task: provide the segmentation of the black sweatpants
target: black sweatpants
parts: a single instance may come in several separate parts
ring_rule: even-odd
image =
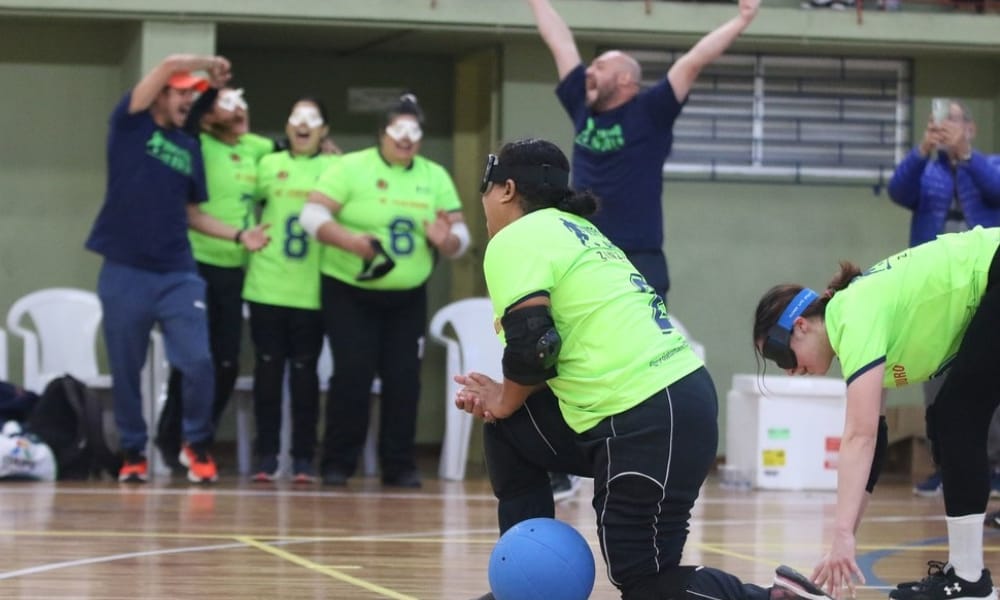
[[[391,479],[416,469],[414,452],[423,340],[426,325],[427,299],[424,285],[408,290],[364,290],[324,275],[322,279],[322,309],[324,324],[332,350],[334,371],[328,393],[321,471],[336,470],[351,476],[355,472],[367,433],[370,411],[370,389],[376,373],[381,379],[379,437],[378,448],[382,478]]]
[[[491,483],[499,501],[498,512],[501,533],[523,519],[555,515],[546,472],[559,471],[594,477],[594,507],[597,514],[598,533],[610,580],[620,589],[627,600],[674,598],[682,589],[695,597],[764,599],[767,591],[720,571],[679,566],[688,531],[690,511],[717,453],[717,402],[713,382],[704,367],[678,381],[625,412],[607,418],[591,429],[577,435],[563,420],[557,401],[549,389],[534,393],[517,413],[484,429],[484,442]]]
[[[283,383],[286,363],[289,367],[289,385],[291,400],[292,434],[291,453],[293,458],[311,460],[315,454],[319,408],[319,384],[317,365],[323,342],[323,325],[320,311],[279,306],[250,302],[250,328],[255,350],[254,382],[253,395],[257,433],[255,447],[257,457],[277,455],[280,449],[280,435],[282,420]]]
[[[215,387],[213,397],[213,424],[217,429],[219,418],[225,409],[232,394],[239,371],[239,355],[243,324],[242,303],[242,292],[245,274],[242,267],[220,267],[198,262],[197,266],[200,276],[206,281],[206,307],[209,330],[209,340],[215,371]],[[172,369],[169,377],[167,396],[158,427],[157,442],[164,448],[172,450],[180,446],[182,378],[180,370]]]
[[[985,512],[990,492],[990,470],[987,449],[991,419],[1000,402],[1000,387],[994,378],[1000,355],[1000,248],[991,263],[986,293],[974,313],[936,399],[927,410],[928,432],[936,462],[940,465],[946,512],[947,516],[960,516]]]

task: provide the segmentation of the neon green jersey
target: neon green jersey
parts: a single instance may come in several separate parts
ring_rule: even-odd
[[[392,166],[382,158],[376,147],[344,155],[322,174],[316,186],[316,190],[343,205],[334,219],[351,232],[371,234],[376,237],[397,265],[383,278],[361,282],[355,279],[362,269],[362,259],[356,255],[334,246],[325,245],[322,252],[321,269],[324,274],[354,286],[369,289],[392,290],[412,289],[424,283],[430,275],[434,264],[434,253],[425,235],[424,222],[433,222],[439,209],[450,212],[461,210],[461,204],[453,182],[442,166],[417,155],[409,167]]]
[[[956,353],[969,323],[985,292],[990,265],[1000,243],[1000,229],[978,227],[968,232],[938,236],[936,240],[908,249],[876,264],[848,286],[834,295],[825,311],[825,322],[830,341],[848,383],[874,367],[885,363],[884,387],[889,388],[925,381],[943,371]]]
[[[203,132],[200,136],[209,200],[199,206],[202,211],[233,227],[244,229],[252,226],[253,206],[256,199],[257,163],[260,158],[273,150],[273,142],[264,137],[249,133],[241,136],[237,144],[228,145]],[[244,248],[232,240],[217,238],[189,229],[189,237],[195,259],[199,262],[222,267],[239,267],[246,263],[247,254]]]
[[[559,399],[562,416],[575,432],[585,432],[606,417],[625,411],[697,369],[703,364],[668,319],[663,303],[621,251],[585,219],[553,208],[532,212],[507,225],[490,240],[483,260],[486,280],[497,318],[524,298],[541,293],[549,296],[553,321],[563,341],[557,364],[557,376],[547,382]]]
[[[331,155],[319,155],[311,157],[294,157],[286,151],[265,156],[258,165],[258,189],[265,203],[261,218],[263,223],[269,223],[270,243],[260,251],[251,253],[243,293],[244,300],[279,306],[306,309],[320,309],[319,244],[308,236],[299,223],[299,215],[320,174],[338,157]]]

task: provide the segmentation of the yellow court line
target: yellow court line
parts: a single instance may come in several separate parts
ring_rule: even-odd
[[[359,578],[353,577],[331,567],[326,567],[292,553],[260,542],[252,538],[241,536],[234,538],[238,541],[308,569],[395,600],[419,600],[411,596],[408,596],[369,582]]]
[[[0,537],[13,537],[18,536],[31,537],[108,538],[123,538],[192,539],[228,541],[243,534],[233,533],[216,533],[212,534],[196,533],[173,533],[153,531],[135,531],[125,532],[121,531],[69,530],[34,531],[26,530],[0,530]],[[289,542],[330,542],[353,543],[389,543],[398,544],[403,543],[426,544],[458,543],[473,544],[496,544],[496,538],[457,538],[444,536],[440,537],[387,537],[380,535],[305,536],[301,535],[262,535],[253,535],[252,539]]]
[[[765,559],[756,556],[729,551],[719,547],[710,544],[698,543],[690,544],[701,550],[721,555],[739,559],[766,566],[770,568],[774,568],[783,563],[777,561]],[[794,565],[788,565],[797,570],[803,570],[802,567]]]

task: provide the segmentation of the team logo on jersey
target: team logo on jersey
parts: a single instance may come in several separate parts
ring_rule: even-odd
[[[906,369],[904,365],[898,364],[894,364],[891,369],[893,381],[896,387],[901,387],[906,385],[909,383]]]
[[[616,124],[608,128],[603,128],[597,127],[593,118],[588,118],[585,128],[579,132],[575,139],[575,144],[586,148],[596,153],[602,153],[613,152],[622,149],[625,144],[625,139],[621,124]]]
[[[192,157],[190,152],[186,149],[174,143],[165,137],[161,131],[157,129],[146,143],[146,154],[158,160],[171,169],[180,173],[186,176],[190,176],[192,172]]]
[[[381,178],[376,181],[376,185],[377,189],[382,190],[384,190],[388,188],[388,182]]]
[[[285,180],[288,178],[289,174],[287,171],[283,170],[279,171],[277,175],[277,179],[281,180]]]

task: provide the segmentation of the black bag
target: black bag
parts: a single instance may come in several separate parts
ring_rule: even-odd
[[[94,476],[99,477],[103,471],[116,478],[122,463],[119,452],[118,435],[112,410],[79,380],[68,374],[51,381],[45,388],[27,422],[27,430],[37,435],[52,449],[58,468],[58,480],[84,480]]]

